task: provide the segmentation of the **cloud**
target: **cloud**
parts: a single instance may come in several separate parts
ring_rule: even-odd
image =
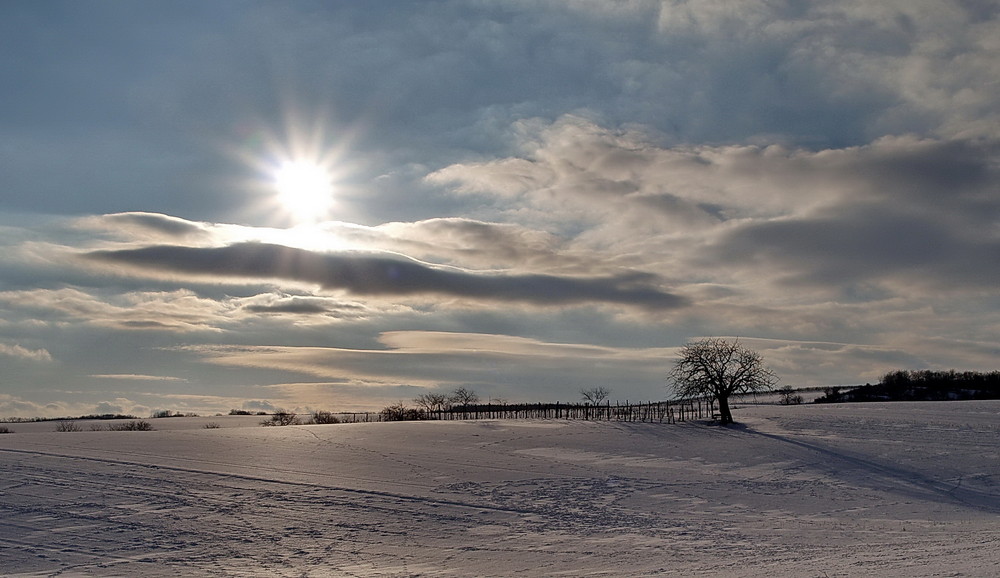
[[[116,233],[120,236],[128,235],[129,237],[142,239],[148,242],[153,240],[162,239],[166,240],[203,239],[208,237],[210,226],[162,214],[142,212],[129,212],[79,218],[74,222],[77,227]]]
[[[247,400],[242,403],[242,409],[249,411],[263,411],[271,413],[281,410],[281,409],[269,401],[265,400]]]
[[[74,407],[62,401],[44,404],[5,393],[0,393],[0,416],[7,417],[52,417],[73,415]]]
[[[101,402],[95,406],[93,414],[94,413],[98,415],[115,414],[123,414],[125,409],[120,405],[114,404],[107,402]]]
[[[254,314],[273,315],[287,315],[344,319],[362,319],[374,313],[376,310],[359,302],[353,302],[320,296],[290,295],[275,293],[257,295],[237,301],[243,310]]]
[[[141,247],[156,243],[196,247],[215,247],[234,243],[255,242],[295,247],[308,250],[317,246],[338,248],[342,250],[399,253],[418,259],[468,268],[514,270],[521,272],[538,272],[556,269],[584,271],[590,263],[585,259],[568,255],[560,250],[563,239],[557,235],[512,223],[499,223],[460,217],[435,218],[411,222],[390,222],[374,226],[367,226],[337,221],[328,221],[282,229],[230,224],[194,222],[166,215],[127,213],[86,217],[73,220],[70,227],[89,230],[102,237],[114,237],[118,244],[112,247],[119,250],[125,246]],[[93,246],[98,240],[87,238],[82,241]]]
[[[381,349],[358,349],[317,347],[218,345],[209,344],[182,346],[183,350],[197,354],[209,363],[231,367],[288,372],[323,379],[333,392],[342,388],[371,388],[380,393],[391,387],[446,388],[467,385],[482,389],[485,395],[514,396],[523,400],[539,387],[545,387],[551,395],[576,399],[579,387],[618,384],[624,374],[629,374],[629,391],[642,391],[647,398],[660,393],[664,363],[673,350],[656,348],[617,348],[578,344],[564,344],[504,335],[421,331],[396,331],[383,333],[378,340],[385,346]]]
[[[125,264],[137,269],[153,272],[172,272],[211,276],[215,278],[276,279],[319,285],[328,289],[342,289],[358,295],[395,296],[433,295],[499,302],[524,302],[536,305],[569,305],[589,303],[603,303],[636,306],[651,309],[671,309],[685,306],[685,299],[659,289],[653,274],[627,273],[613,277],[595,278],[563,277],[537,274],[529,275],[481,274],[463,270],[439,268],[399,256],[356,253],[320,253],[277,245],[258,243],[243,243],[220,248],[201,248],[170,246],[158,246],[116,251],[95,251],[88,254],[89,258],[108,263]]]
[[[52,361],[52,355],[45,349],[28,349],[17,344],[11,345],[0,343],[0,355],[5,355],[32,361],[48,362]]]
[[[139,374],[95,374],[88,376],[93,378],[111,380],[144,381],[173,381],[182,382],[187,380],[183,378],[168,376],[145,375]]]
[[[741,227],[718,239],[717,252],[728,265],[763,267],[774,272],[777,281],[794,285],[807,284],[851,290],[860,284],[875,283],[896,293],[907,293],[907,286],[919,285],[949,292],[977,292],[1000,285],[1000,239],[951,228],[938,217],[907,215],[907,209],[888,206],[861,206],[821,216],[773,221]]]
[[[225,323],[226,315],[232,308],[226,303],[198,296],[194,291],[186,289],[171,291],[138,291],[109,296],[88,293],[75,288],[65,288],[56,290],[44,289],[0,292],[0,303],[7,303],[21,310],[49,311],[56,314],[55,319],[68,318],[99,326],[125,330],[158,330],[176,332],[216,331],[218,325]]]
[[[720,105],[731,104],[730,114],[720,115],[745,130],[754,126],[791,129],[800,140],[811,134],[834,136],[918,132],[945,137],[999,137],[994,90],[990,84],[1000,71],[1000,48],[994,40],[1000,30],[997,7],[979,2],[934,3],[933,7],[917,2],[829,2],[818,4],[787,2],[712,0],[695,2],[663,1],[658,24],[669,50],[682,58],[671,61],[672,68],[685,70],[691,83],[686,96],[702,91],[709,104],[704,110],[721,110]],[[717,90],[741,85],[738,97],[726,98]],[[756,109],[765,119],[750,119],[744,113]],[[725,71],[732,75],[726,79],[716,76]],[[694,64],[701,64],[701,70],[687,69]],[[770,107],[763,99],[774,98]],[[820,118],[807,119],[811,112]],[[688,51],[677,50],[686,43]]]
[[[995,194],[1000,143],[990,140],[941,140],[912,137],[886,137],[864,146],[814,151],[772,145],[660,146],[640,131],[607,129],[577,116],[566,116],[552,123],[534,122],[524,134],[525,157],[452,165],[428,175],[430,182],[451,186],[456,195],[476,195],[494,200],[497,220],[517,218],[539,229],[564,232],[558,246],[562,254],[579,254],[590,248],[594,262],[625,264],[646,272],[726,283],[745,294],[751,278],[829,287],[844,292],[856,292],[858,284],[874,283],[884,291],[897,292],[916,280],[925,286],[981,288],[996,285],[1000,251],[994,225],[1000,217],[1000,202]]]
[[[393,331],[382,333],[378,340],[391,349],[413,354],[446,354],[458,352],[479,355],[505,355],[521,357],[543,357],[563,359],[569,361],[574,359],[591,360],[598,359],[611,360],[625,358],[634,361],[640,358],[657,358],[663,356],[665,350],[652,348],[625,349],[584,344],[548,343],[531,338],[492,334],[478,334],[436,331]]]
[[[319,301],[305,298],[293,297],[269,304],[253,305],[246,306],[246,310],[257,313],[283,313],[306,314],[324,314],[331,311]]]
[[[464,267],[526,271],[572,271],[583,272],[596,266],[593,260],[569,254],[564,251],[564,239],[555,234],[530,228],[514,223],[497,223],[465,218],[452,217],[431,219],[414,222],[393,222],[372,228],[368,241],[388,250],[393,250],[435,262],[442,262]]]

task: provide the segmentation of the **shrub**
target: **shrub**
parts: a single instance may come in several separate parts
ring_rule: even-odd
[[[0,434],[9,434],[14,433],[14,431],[5,426],[0,426]]]
[[[411,421],[428,419],[428,415],[426,411],[420,409],[408,408],[402,402],[383,408],[380,413],[380,419],[383,421]]]
[[[55,431],[60,432],[78,432],[83,431],[81,427],[73,421],[63,421],[58,423]]]
[[[319,410],[314,412],[312,416],[312,422],[316,424],[336,424],[341,422],[332,412]]]
[[[254,415],[254,413],[250,411],[246,410],[231,409],[229,413],[229,415],[244,415],[248,416],[250,415]]]
[[[270,419],[261,422],[261,426],[279,426],[300,425],[301,421],[294,412],[279,411],[272,415]]]
[[[136,416],[128,414],[112,414],[109,413],[105,414],[93,414],[83,415],[74,419],[87,420],[103,420],[126,419],[136,419]]]
[[[154,431],[154,429],[149,422],[140,420],[136,420],[118,424],[113,424],[108,426],[108,431]]]
[[[217,429],[221,427],[219,423],[215,422],[208,422],[210,423],[206,423],[203,427],[205,429]]]

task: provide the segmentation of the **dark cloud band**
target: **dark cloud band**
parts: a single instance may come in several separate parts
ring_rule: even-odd
[[[127,250],[91,252],[88,256],[102,261],[124,264],[154,271],[168,271],[221,277],[274,278],[318,284],[329,289],[342,289],[358,295],[397,296],[420,295],[443,295],[492,301],[526,302],[538,305],[570,305],[586,303],[605,303],[629,305],[657,310],[678,308],[688,304],[684,298],[661,290],[655,285],[656,277],[645,273],[632,273],[608,277],[574,277],[543,275],[505,275],[441,269],[402,257],[359,253],[320,253],[273,244],[242,243],[224,247],[200,248],[164,245]]]

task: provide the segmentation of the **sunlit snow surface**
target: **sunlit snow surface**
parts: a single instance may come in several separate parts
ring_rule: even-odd
[[[746,407],[735,412],[742,426],[726,429],[700,423],[660,424],[537,421],[368,424],[266,428],[222,418],[150,420],[156,432],[87,431],[56,433],[54,423],[5,424],[16,432],[0,436],[0,574],[125,576],[194,575],[231,576],[650,576],[997,576],[1000,563],[1000,401]],[[221,423],[220,429],[202,429],[209,420]]]

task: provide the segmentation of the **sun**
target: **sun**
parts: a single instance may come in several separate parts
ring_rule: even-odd
[[[274,172],[273,176],[278,204],[299,223],[319,222],[327,217],[334,201],[333,197],[334,193],[333,178],[328,168],[319,163],[301,160],[283,162]]]

